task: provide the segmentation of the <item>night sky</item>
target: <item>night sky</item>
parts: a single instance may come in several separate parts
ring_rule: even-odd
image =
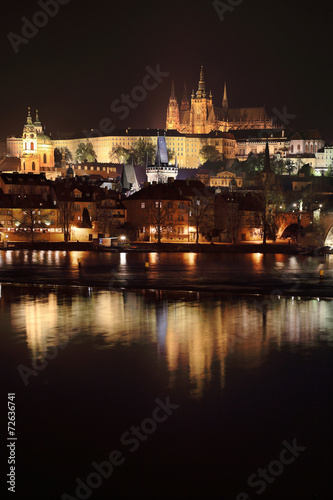
[[[41,8],[37,0],[23,1],[6,0],[2,4],[1,29],[1,140],[12,134],[21,134],[28,105],[39,110],[41,121],[54,136],[58,131],[79,133],[84,129],[99,128],[100,121],[108,117],[116,127],[164,127],[168,99],[172,80],[175,81],[176,95],[180,103],[185,81],[190,92],[193,86],[197,87],[201,62],[204,66],[207,91],[212,90],[214,105],[221,106],[223,82],[227,80],[229,107],[265,106],[269,112],[274,108],[280,111],[286,106],[287,113],[296,117],[288,120],[288,126],[294,128],[318,128],[327,142],[333,141],[332,68],[332,47],[331,2],[247,0],[229,0],[235,7],[225,12],[222,22],[211,1],[159,1],[114,2],[102,0],[63,0],[56,15],[45,19],[46,23],[26,44],[19,43],[16,54],[7,36],[11,32],[22,37],[23,15],[30,21]],[[163,73],[168,73],[157,86],[122,119],[123,114],[110,109],[111,104],[123,94],[131,93],[134,87],[141,85],[149,67],[155,69],[158,64]]]

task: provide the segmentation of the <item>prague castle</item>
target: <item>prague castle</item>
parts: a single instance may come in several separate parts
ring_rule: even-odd
[[[13,162],[9,161],[17,158],[16,171],[37,173],[44,172],[49,174],[56,173],[54,158],[55,147],[60,151],[69,150],[74,164],[77,150],[80,144],[91,143],[96,155],[96,169],[107,174],[114,169],[113,164],[121,161],[112,154],[119,147],[131,150],[140,138],[156,147],[163,136],[166,147],[172,154],[172,160],[168,162],[169,176],[179,168],[197,169],[205,160],[201,155],[201,150],[204,145],[215,147],[221,158],[229,165],[236,159],[245,161],[250,153],[255,154],[263,153],[268,140],[271,153],[293,161],[297,165],[308,163],[314,168],[323,173],[331,164],[332,148],[323,149],[325,144],[317,130],[299,131],[298,135],[276,125],[276,121],[270,118],[263,107],[253,108],[229,108],[225,83],[221,109],[214,106],[211,92],[206,93],[203,68],[201,67],[198,90],[192,93],[190,102],[185,92],[179,107],[173,83],[167,111],[166,129],[115,129],[112,135],[104,135],[92,129],[89,137],[83,132],[70,138],[48,137],[43,130],[37,111],[34,122],[29,111],[21,136],[11,136],[7,138],[7,160],[0,160],[0,170],[13,170]],[[152,177],[157,176],[152,165],[148,170]],[[90,166],[91,172],[95,168]]]
[[[207,134],[213,131],[217,131],[228,132],[229,130],[246,129],[267,129],[275,127],[273,121],[267,114],[264,107],[248,108],[229,108],[228,104],[226,84],[225,82],[221,109],[214,106],[211,91],[208,95],[205,89],[205,85],[203,67],[201,67],[198,89],[196,92],[192,91],[191,102],[187,99],[186,85],[184,88],[184,94],[179,108],[176,97],[173,82],[167,110],[166,130],[176,130],[182,133],[189,134]]]

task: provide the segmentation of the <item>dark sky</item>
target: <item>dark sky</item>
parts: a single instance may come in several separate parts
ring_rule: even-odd
[[[212,89],[214,105],[221,106],[224,79],[227,81],[229,106],[265,106],[269,112],[274,108],[282,112],[285,105],[288,114],[297,115],[289,123],[289,127],[318,128],[328,142],[333,141],[331,2],[324,0],[319,2],[307,1],[229,0],[234,6],[232,11],[226,11],[222,22],[211,1],[184,0],[119,2],[96,0],[68,0],[53,18],[37,18],[41,23],[46,22],[27,42],[18,44],[16,55],[7,36],[10,32],[22,36],[23,16],[31,21],[41,9],[37,0],[23,1],[4,0],[2,4],[1,29],[1,113],[0,138],[21,133],[28,106],[39,109],[41,121],[53,135],[58,131],[80,131],[100,126],[101,119],[108,118],[118,127],[164,127],[167,104],[172,80],[175,80],[176,94],[180,102],[184,81],[190,90],[197,85],[201,62],[204,66],[207,91]],[[111,104],[123,94],[131,93],[136,86],[141,85],[149,67],[155,69],[158,64],[162,72],[168,73],[157,86],[122,119],[122,113],[110,110]]]

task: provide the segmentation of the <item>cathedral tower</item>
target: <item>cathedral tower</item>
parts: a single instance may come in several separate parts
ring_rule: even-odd
[[[171,94],[169,100],[168,108],[167,109],[167,114],[166,127],[167,129],[176,130],[179,128],[180,121],[179,118],[179,108],[177,100],[175,95],[174,82],[172,82]]]
[[[210,93],[208,97],[206,93],[205,86],[203,66],[201,66],[198,88],[197,92],[194,94],[192,91],[191,101],[190,124],[190,133],[194,133],[203,134],[208,133],[214,128],[215,118],[212,101],[212,94]]]
[[[190,104],[187,96],[187,92],[186,83],[184,85],[184,89],[183,96],[181,104],[181,110],[182,112],[187,111],[189,111],[190,107]]]
[[[222,108],[226,118],[227,115],[228,109],[227,89],[226,82],[224,82],[223,100],[222,101]]]

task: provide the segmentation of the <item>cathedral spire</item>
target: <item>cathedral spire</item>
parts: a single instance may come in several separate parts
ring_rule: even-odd
[[[30,107],[28,107],[28,112],[27,121],[27,125],[32,125],[32,120],[30,111]]]
[[[224,90],[223,94],[222,107],[225,113],[227,112],[228,108],[227,90],[226,82],[224,82]]]
[[[186,83],[184,83],[184,89],[183,96],[181,104],[181,111],[186,111],[190,109],[189,102],[187,95],[187,92]]]
[[[268,141],[267,139],[266,144],[265,152],[264,165],[263,172],[267,173],[271,173],[271,166],[270,161],[269,146]]]
[[[204,98],[206,97],[205,88],[204,73],[203,69],[203,65],[201,65],[200,77],[199,81],[197,94],[197,98]]]
[[[37,133],[42,133],[42,125],[40,121],[39,120],[38,110],[36,110],[36,115],[34,125],[36,129]]]
[[[174,81],[172,81],[171,93],[167,110],[167,114],[166,127],[168,129],[172,129],[176,130],[179,126],[179,108],[176,96],[175,94]]]
[[[159,135],[159,130],[157,133],[157,146],[156,150],[155,165],[159,165],[157,166],[160,167],[161,160],[160,156],[160,152]]]

